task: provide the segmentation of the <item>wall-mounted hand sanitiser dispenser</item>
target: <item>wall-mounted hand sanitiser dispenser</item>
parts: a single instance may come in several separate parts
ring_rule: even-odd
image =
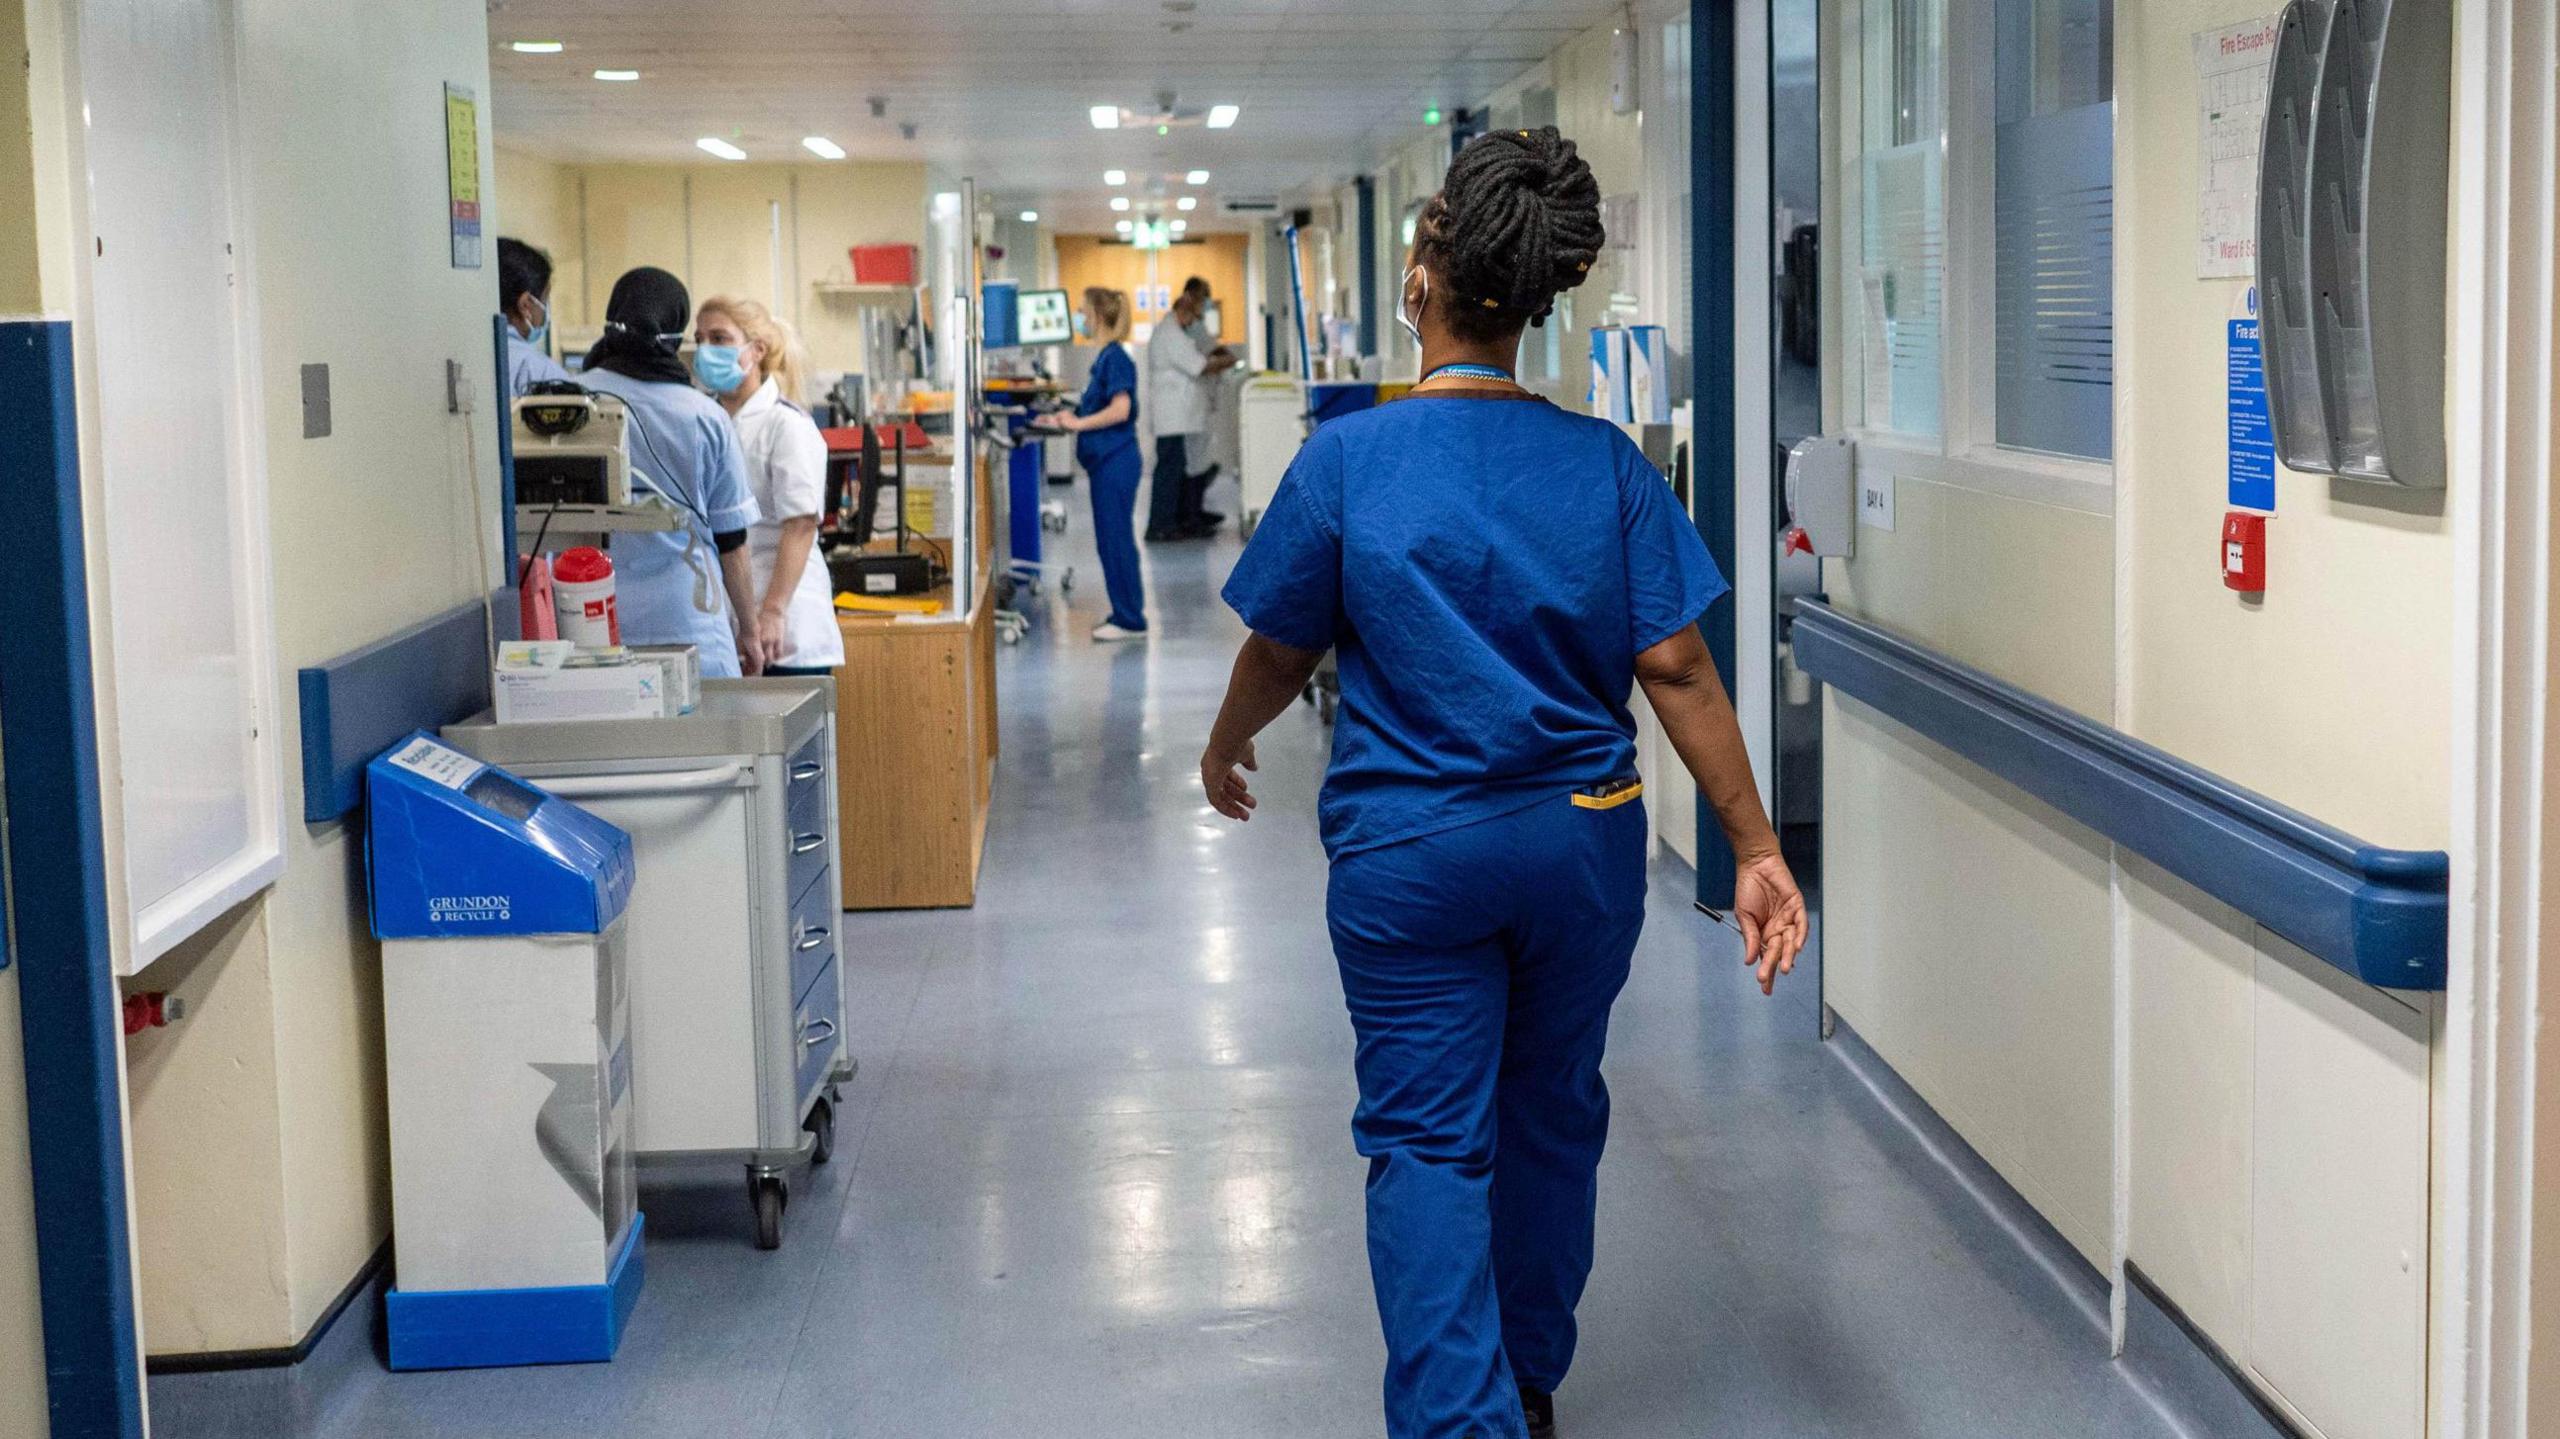
[[[2451,7],[2440,0],[2290,0],[2281,16],[2260,156],[2259,272],[2265,369],[2278,455],[2293,470],[2419,488],[2442,488],[2446,478],[2444,350],[2451,69]]]

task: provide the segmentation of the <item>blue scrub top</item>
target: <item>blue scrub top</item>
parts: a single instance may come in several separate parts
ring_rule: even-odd
[[[1296,649],[1338,648],[1342,699],[1319,815],[1326,849],[1334,858],[1514,812],[1582,786],[1635,774],[1635,727],[1629,708],[1636,655],[1692,625],[1729,587],[1667,482],[1615,425],[1508,393],[1409,398],[1327,423],[1303,445],[1225,586],[1224,597],[1253,631]]]
[[[685,527],[668,533],[615,534],[608,549],[616,570],[616,601],[623,641],[631,645],[696,644],[703,677],[735,678],[742,672],[713,534],[747,529],[759,519],[731,418],[715,401],[687,384],[636,380],[608,371],[590,370],[577,377],[587,389],[621,398],[629,409],[633,434],[630,443],[634,495],[655,492],[686,513]]]
[[[1126,345],[1115,341],[1105,346],[1094,361],[1087,386],[1075,412],[1080,417],[1094,415],[1106,407],[1114,395],[1126,393],[1131,401],[1127,421],[1077,434],[1077,458],[1090,470],[1111,461],[1125,450],[1134,452],[1138,446],[1137,431],[1138,406],[1136,365]]]
[[[544,381],[568,381],[573,377],[548,355],[525,340],[510,328],[505,337],[507,398],[511,402],[528,392],[534,383]]]

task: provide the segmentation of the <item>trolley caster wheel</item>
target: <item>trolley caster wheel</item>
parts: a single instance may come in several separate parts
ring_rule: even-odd
[[[760,1176],[750,1182],[750,1194],[755,1216],[757,1248],[766,1252],[781,1248],[783,1217],[788,1205],[788,1182],[778,1176]]]
[[[835,1145],[835,1121],[834,1104],[830,1098],[821,1098],[814,1106],[803,1126],[814,1136],[811,1158],[812,1165],[825,1165],[831,1160]]]

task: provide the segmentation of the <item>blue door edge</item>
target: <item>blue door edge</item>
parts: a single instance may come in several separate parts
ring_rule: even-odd
[[[16,551],[0,578],[0,709],[9,883],[16,947],[38,1277],[51,1439],[141,1439],[144,1408],[126,1194],[120,1015],[109,925],[72,330],[66,320],[0,321],[0,532],[12,536]]]
[[[1718,568],[1728,577],[1736,576],[1736,295],[1729,277],[1734,273],[1735,193],[1736,23],[1733,3],[1691,4],[1692,330],[1692,515]],[[1736,857],[1710,806],[1700,805],[1697,818],[1697,901],[1719,909],[1732,907]],[[1701,622],[1702,634],[1729,695],[1737,677],[1737,601],[1730,593],[1711,607]]]

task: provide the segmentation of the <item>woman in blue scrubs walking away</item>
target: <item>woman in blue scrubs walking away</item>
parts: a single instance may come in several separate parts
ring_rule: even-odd
[[[1202,784],[1217,811],[1247,820],[1255,734],[1292,704],[1327,647],[1338,650],[1343,701],[1319,815],[1331,867],[1327,917],[1357,1041],[1355,1140],[1368,1161],[1368,1249],[1388,1353],[1385,1412],[1392,1439],[1517,1439],[1554,1433],[1552,1396],[1574,1355],[1576,1306],[1592,1264],[1596,1174],[1609,1114],[1600,1068],[1610,1008],[1626,978],[1646,903],[1646,833],[1627,698],[1639,683],[1739,855],[1736,912],[1763,992],[1791,967],[1807,933],[1804,905],[1757,796],[1737,722],[1695,622],[1728,588],[1664,479],[1615,426],[1552,407],[1513,380],[1521,335],[1587,275],[1603,244],[1597,183],[1571,143],[1548,129],[1496,132],[1469,144],[1420,218],[1398,317],[1420,340],[1424,378],[1409,398],[1325,425],[1302,447],[1224,593],[1250,629],[1202,763]]]
[[[694,644],[704,678],[758,674],[764,661],[761,642],[750,617],[756,613],[755,580],[745,542],[759,516],[731,418],[696,386],[678,354],[693,312],[685,285],[664,270],[642,267],[622,275],[611,291],[603,336],[589,352],[578,381],[590,390],[620,398],[629,409],[634,494],[654,494],[682,513],[683,524],[671,532],[616,534],[609,549],[616,571],[616,600],[624,642],[634,645]]]
[[[1125,342],[1130,330],[1130,302],[1125,292],[1091,286],[1084,291],[1081,321],[1086,337],[1103,345],[1093,364],[1087,387],[1073,415],[1056,416],[1055,424],[1077,436],[1077,455],[1089,478],[1097,546],[1112,612],[1091,634],[1097,643],[1142,639],[1147,632],[1143,585],[1133,515],[1143,465],[1137,435],[1137,368]]]

